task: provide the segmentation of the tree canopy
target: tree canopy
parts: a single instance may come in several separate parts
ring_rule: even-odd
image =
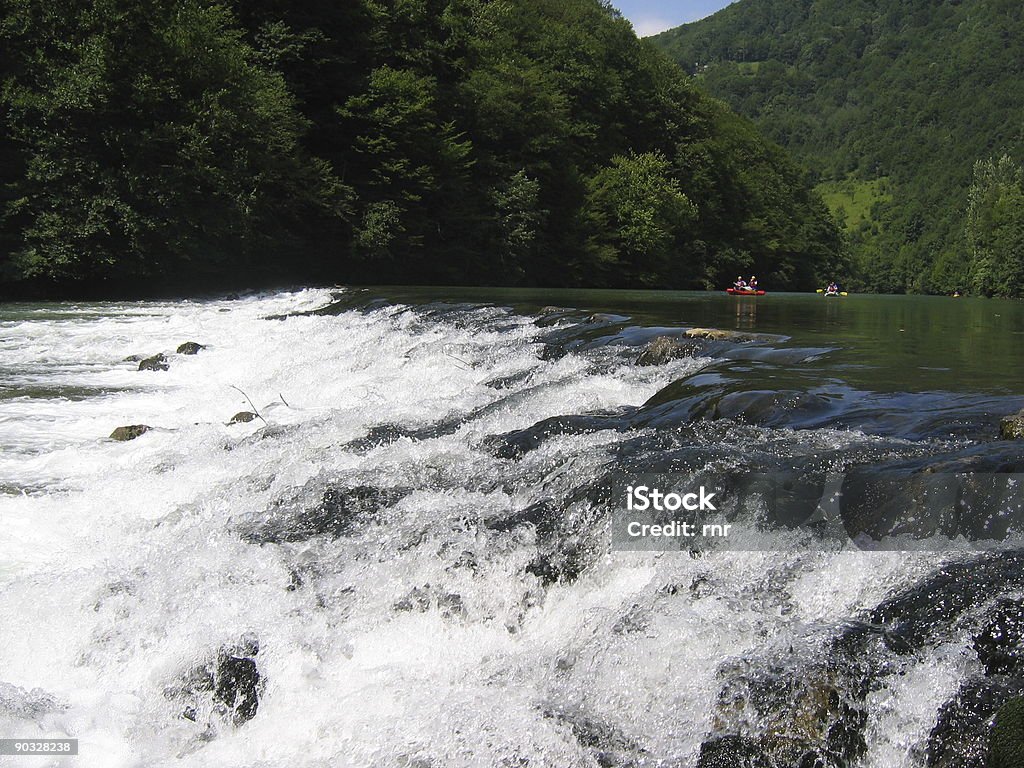
[[[807,288],[834,269],[840,258],[839,232],[802,170],[749,123],[703,93],[665,56],[635,36],[629,22],[600,0],[400,0],[207,2],[199,0],[4,0],[1,12],[0,278],[8,294],[31,289],[50,294],[224,287],[313,280],[592,286],[708,287],[722,284],[740,264],[782,287]]]

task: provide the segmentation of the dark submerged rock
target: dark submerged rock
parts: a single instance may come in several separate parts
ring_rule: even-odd
[[[589,324],[599,324],[603,325],[607,324],[620,323],[629,319],[626,316],[608,313],[597,312],[592,314],[587,317],[585,322]]]
[[[165,371],[169,369],[166,356],[162,353],[157,354],[140,361],[138,370],[161,371]]]
[[[403,612],[426,612],[436,606],[442,617],[446,619],[464,619],[467,614],[463,599],[460,594],[433,587],[429,583],[419,587],[415,587],[393,604],[394,611]]]
[[[241,439],[238,444],[241,445],[248,445],[257,444],[262,441],[283,438],[293,435],[298,431],[299,425],[269,424],[261,427],[257,430]]]
[[[607,415],[567,415],[547,418],[527,428],[503,434],[487,436],[482,442],[481,447],[497,458],[517,460],[539,447],[551,438],[564,435],[582,435],[606,429],[627,429],[629,424],[613,416]]]
[[[877,606],[871,613],[871,623],[885,627],[915,650],[940,638],[968,610],[1004,593],[1024,588],[1024,551],[1006,551],[986,554],[944,566],[915,586]]]
[[[697,763],[697,768],[745,768],[752,765],[754,760],[757,756],[756,745],[751,744],[749,740],[737,735],[728,735],[707,740],[702,743]]]
[[[698,768],[784,766],[834,768],[856,764],[866,752],[865,732],[868,718],[868,693],[888,677],[908,669],[923,650],[969,631],[988,674],[971,676],[939,711],[927,745],[926,765],[930,768],[986,768],[990,719],[999,708],[1024,692],[1024,680],[1019,675],[1018,649],[1024,628],[1024,601],[1017,596],[1024,585],[1024,553],[1014,551],[983,554],[945,565],[916,584],[879,604],[863,621],[844,625],[828,644],[822,659],[810,665],[791,653],[724,666],[720,672],[724,682],[715,711],[714,725],[700,752]]]
[[[649,756],[644,748],[614,725],[602,721],[585,713],[559,708],[545,711],[544,716],[559,723],[567,728],[580,746],[587,751],[601,768],[635,767],[644,764]],[[659,761],[658,765],[672,765]]]
[[[536,577],[545,585],[561,582],[571,583],[580,577],[585,570],[601,556],[603,545],[596,534],[599,529],[603,513],[600,508],[587,501],[576,499],[557,505],[552,502],[541,502],[543,509],[538,509],[536,513],[542,516],[537,525],[537,553],[527,567],[526,572]]]
[[[956,452],[851,468],[843,480],[840,508],[843,523],[852,539],[869,548],[891,536],[906,535],[916,539],[963,536],[972,541],[1005,539],[1009,532],[1024,526],[1024,493],[1013,475],[1024,471],[1024,453],[1019,444],[1005,444],[995,448],[989,443]]]
[[[414,436],[414,432],[394,424],[383,424],[371,428],[365,436],[351,441],[341,446],[342,450],[350,451],[361,454],[366,453],[376,448],[387,446],[401,438]]]
[[[410,490],[367,486],[325,486],[315,482],[300,491],[291,498],[279,500],[265,513],[239,528],[244,540],[257,544],[297,542],[324,535],[336,538],[352,534],[360,524],[374,520],[382,510],[392,506],[409,494]]]
[[[117,441],[128,441],[133,440],[145,433],[151,430],[150,426],[142,424],[132,425],[121,426],[117,428],[110,434],[109,439]]]
[[[205,345],[192,341],[187,341],[178,346],[176,350],[176,354],[189,355],[194,355],[206,348]]]
[[[425,612],[429,610],[432,603],[432,596],[429,587],[429,583],[423,587],[414,587],[405,595],[393,604],[393,610],[400,612]]]
[[[241,423],[248,423],[258,418],[256,413],[249,411],[242,411],[235,414],[228,423],[230,425]]]
[[[530,526],[535,530],[536,553],[525,570],[546,585],[558,582],[571,582],[578,578],[587,567],[599,557],[601,546],[595,535],[603,514],[601,508],[586,498],[584,490],[557,502],[548,498],[521,509],[489,517],[482,522],[488,531],[503,533]]]
[[[252,719],[258,710],[261,679],[255,660],[251,658],[241,658],[231,655],[222,655],[219,661],[215,678],[214,698],[228,709],[233,723],[239,725]]]
[[[511,531],[520,526],[533,525],[541,535],[548,535],[556,531],[558,526],[559,510],[553,501],[545,500],[533,504],[523,509],[507,514],[493,516],[484,520],[485,527],[491,530],[506,532]]]

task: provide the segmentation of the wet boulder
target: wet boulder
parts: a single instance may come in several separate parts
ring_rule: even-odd
[[[543,585],[575,581],[589,565],[600,557],[601,545],[595,532],[601,530],[602,506],[594,503],[579,491],[558,502],[547,498],[520,510],[487,518],[483,523],[488,530],[496,532],[510,532],[523,527],[531,527],[535,530],[536,553],[526,568],[527,573],[536,577]]]
[[[611,324],[623,322],[629,319],[627,316],[601,312],[597,312],[590,315],[586,318],[585,322],[589,324]]]
[[[832,405],[827,398],[812,393],[787,390],[760,390],[728,393],[718,400],[714,408],[713,417],[739,420],[745,423],[764,426],[789,427],[798,427],[809,421],[813,423],[819,421],[822,416],[829,413]]]
[[[162,353],[159,353],[150,357],[144,359],[139,362],[138,371],[146,370],[151,371],[165,371],[169,369],[166,356]]]
[[[258,444],[265,440],[273,440],[285,438],[295,434],[299,429],[299,425],[275,424],[267,424],[254,432],[246,436],[239,441],[238,445],[249,445]]]
[[[565,315],[574,311],[572,308],[553,305],[547,305],[538,309],[538,314],[541,316]]]
[[[1000,437],[1005,440],[1017,440],[1024,439],[1024,409],[1016,414],[1009,416],[1003,418],[1000,424]]]
[[[549,535],[557,531],[560,511],[557,505],[551,500],[547,499],[532,504],[522,509],[511,512],[488,517],[483,520],[484,526],[490,530],[505,532],[511,531],[521,526],[533,526],[540,535]]]
[[[407,593],[393,604],[393,609],[398,612],[425,612],[430,609],[432,602],[432,597],[429,583],[423,587],[414,587]]]
[[[244,635],[237,643],[221,647],[208,661],[188,671],[178,683],[165,690],[165,694],[168,698],[180,700],[183,705],[182,718],[198,723],[206,723],[216,718],[236,726],[240,726],[255,717],[266,683],[259,670],[256,659],[260,649],[258,640],[253,635]]]
[[[913,587],[881,603],[870,613],[871,624],[884,628],[913,649],[938,641],[969,610],[1001,594],[1024,588],[1024,552],[1019,551],[987,553],[943,566]]]
[[[228,423],[230,425],[242,423],[248,423],[259,417],[256,413],[249,411],[242,411],[235,414]]]
[[[176,350],[176,354],[189,355],[194,355],[206,348],[205,345],[192,341],[187,341],[178,346]]]
[[[507,376],[501,376],[495,377],[484,382],[484,386],[499,390],[505,390],[524,383],[530,379],[535,373],[529,370],[523,370]]]
[[[992,718],[1005,705],[1024,694],[1024,681],[998,676],[994,677],[976,677],[965,682],[951,701],[947,702],[940,710],[937,721],[929,736],[926,764],[927,768],[991,768],[991,763],[987,762]],[[1015,745],[1011,744],[1012,739],[1004,737],[1007,746],[1021,746],[1019,731]],[[1005,765],[1020,766],[1019,762]],[[1007,717],[1007,726],[1013,718]]]
[[[754,766],[759,756],[756,741],[737,735],[727,735],[709,739],[702,742],[697,763],[697,768],[746,768]]]
[[[133,440],[152,429],[147,425],[141,424],[121,426],[117,428],[110,434],[109,439],[122,442]]]
[[[736,336],[741,335],[734,332],[725,330],[704,328],[693,328],[686,331],[686,335],[692,338],[702,338],[716,340],[738,340]]]
[[[784,766],[836,766],[853,764],[867,752],[863,734],[868,720],[861,689],[838,670],[821,668],[806,669],[797,674],[768,664],[746,670],[731,678],[720,694],[714,721],[714,731],[701,747],[697,768]],[[750,723],[757,723],[757,731],[750,731]]]
[[[666,336],[660,336],[649,342],[645,348],[637,358],[636,365],[641,366],[651,366],[662,365],[676,359],[687,357],[693,357],[700,348],[696,342],[683,343],[676,339]]]
[[[916,664],[921,649],[947,641],[968,622],[976,628],[975,646],[989,674],[970,675],[939,712],[929,737],[924,761],[928,768],[985,768],[991,718],[1003,705],[1024,693],[1024,680],[1018,677],[1014,648],[1018,646],[1022,600],[1017,597],[1024,584],[1024,552],[1002,552],[977,555],[941,567],[918,583],[878,605],[864,621],[846,623],[828,645],[823,658],[809,664],[792,650],[777,657],[734,661],[718,671],[724,682],[714,712],[711,731],[701,748],[697,768],[747,767],[835,768],[858,764],[866,753],[869,692],[877,689],[883,680]]]
[[[258,710],[262,679],[254,659],[246,657],[240,657],[233,654],[222,654],[218,660],[214,681],[214,698],[222,706],[235,725],[240,725],[252,719]]]
[[[998,602],[995,609],[982,630],[975,638],[973,644],[980,661],[984,664],[987,675],[1006,674],[1021,676],[1024,672],[1024,600],[1016,599],[1005,599]]]
[[[773,334],[750,333],[746,332],[707,328],[691,328],[686,331],[686,335],[691,338],[709,339],[719,341],[748,342],[775,342],[784,341],[786,337]]]
[[[1010,700],[998,710],[990,737],[986,768],[1017,768],[1024,765],[1024,698],[1018,697]]]

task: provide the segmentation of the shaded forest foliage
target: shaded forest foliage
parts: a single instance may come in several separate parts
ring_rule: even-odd
[[[977,279],[976,253],[965,223],[976,162],[996,162],[1005,153],[1019,161],[1024,149],[1024,6],[1015,0],[740,0],[710,18],[663,33],[652,41],[698,77],[704,87],[756,122],[768,137],[793,152],[823,183],[823,191],[847,188],[848,200],[831,202],[846,223],[858,288],[889,292],[949,292],[959,287],[1003,295],[1022,295],[1024,286]],[[1011,273],[1024,265],[1024,252],[1008,249],[997,256],[1015,263]],[[858,201],[873,191],[879,192],[870,206]]]
[[[628,21],[599,0],[314,0],[304,3],[264,0],[213,3],[200,0],[1,0],[0,280],[9,294],[218,289],[283,281],[338,281],[578,286],[722,287],[739,271],[756,272],[772,287],[809,288],[832,271],[841,255],[838,228],[801,169],[748,122],[699,90],[664,54],[636,38]]]

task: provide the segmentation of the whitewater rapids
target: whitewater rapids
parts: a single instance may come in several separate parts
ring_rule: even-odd
[[[549,321],[496,306],[383,304],[314,313],[333,302],[330,290],[306,290],[213,301],[7,307],[0,328],[0,738],[78,738],[77,758],[10,758],[15,765],[134,766],[694,766],[718,716],[726,668],[760,658],[819,653],[815,638],[862,615],[944,562],[937,553],[869,553],[851,547],[815,552],[787,547],[789,532],[768,533],[763,552],[614,553],[603,517],[588,518],[590,555],[576,573],[550,579],[533,567],[541,546],[536,525],[486,524],[584,486],[612,462],[616,447],[630,440],[660,438],[659,428],[566,430],[513,459],[495,452],[487,440],[560,416],[624,413],[713,362],[701,356],[637,367],[635,346],[590,337],[560,355],[545,354],[553,334],[570,332],[578,318]],[[938,711],[977,664],[965,635],[953,633],[923,649],[904,673],[881,678],[865,698],[863,766],[919,765]],[[183,678],[244,638],[258,639],[259,703],[251,720],[234,722],[199,692],[181,694]],[[343,526],[302,516],[329,488],[368,489],[388,500]],[[854,430],[781,430],[787,440],[816,452],[870,446],[879,438]],[[127,356],[168,353],[169,371],[143,372]],[[144,423],[154,429],[129,443],[106,440],[114,427]],[[207,346],[194,357],[172,354],[189,339]],[[228,426],[232,414],[254,407],[261,418]],[[766,428],[745,433],[744,440],[771,440]]]

